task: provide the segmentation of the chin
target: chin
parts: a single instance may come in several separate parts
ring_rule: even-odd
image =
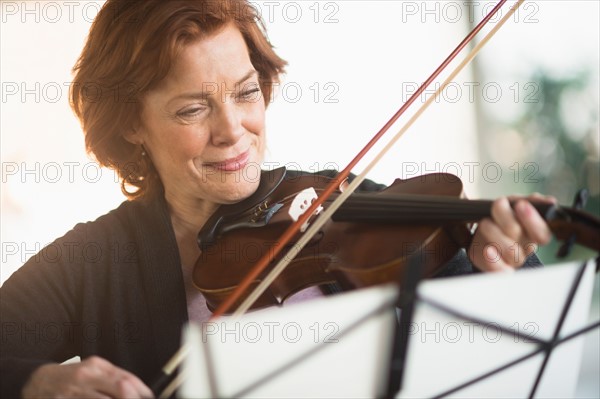
[[[259,181],[252,181],[240,182],[239,180],[231,186],[225,189],[221,198],[222,203],[228,204],[235,203],[239,202],[247,198],[253,194],[257,189],[259,185]]]

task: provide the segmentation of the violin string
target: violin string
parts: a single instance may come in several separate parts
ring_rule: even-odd
[[[444,199],[433,196],[405,195],[381,196],[360,196],[360,194],[348,199],[334,215],[334,220],[341,220],[340,215],[349,215],[354,212],[359,212],[369,214],[382,214],[386,212],[399,215],[405,214],[409,215],[415,213],[429,215],[441,215],[448,214],[448,217],[455,218],[456,215],[463,215],[475,217],[480,216],[489,216],[491,205],[491,201],[487,200],[467,200],[456,198],[452,198]]]
[[[358,187],[365,179],[369,172],[436,99],[439,95],[452,81],[475,57],[480,51],[516,11],[525,0],[519,0],[487,35],[472,49],[464,60],[457,66],[443,83],[436,91],[417,111],[411,118],[375,157],[330,206],[325,209],[300,238],[288,251],[271,271],[258,285],[234,312],[234,317],[244,314],[281,273],[292,260],[331,217],[341,205]],[[308,220],[312,213],[311,208],[315,207],[314,202],[312,207],[307,210],[302,216],[307,216],[303,219]]]

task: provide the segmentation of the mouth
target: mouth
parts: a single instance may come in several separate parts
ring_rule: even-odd
[[[229,172],[233,171],[237,171],[244,168],[247,164],[249,160],[250,154],[249,150],[246,151],[235,157],[224,160],[225,161],[203,163],[204,165],[217,170]]]

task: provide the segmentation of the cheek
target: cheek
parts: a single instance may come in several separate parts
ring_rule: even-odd
[[[265,107],[264,103],[261,98],[260,102],[253,105],[252,109],[248,113],[246,117],[246,126],[249,131],[260,136],[264,136],[265,132]]]
[[[202,154],[207,142],[207,138],[199,134],[191,128],[180,127],[176,129],[171,129],[153,140],[155,157],[157,156],[165,162],[172,164],[177,163],[186,163]]]

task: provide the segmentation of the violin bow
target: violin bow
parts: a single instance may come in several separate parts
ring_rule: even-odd
[[[271,250],[261,258],[228,298],[215,311],[210,320],[214,320],[228,311],[233,305],[246,291],[257,277],[261,274],[315,212],[348,177],[352,169],[383,136],[427,88],[474,38],[505,4],[508,0],[501,0],[465,38],[430,76],[342,171],[338,174],[304,213],[293,224],[289,226]],[[480,51],[513,15],[525,0],[518,0],[505,16],[497,24],[469,53],[451,73],[444,82],[376,156],[330,206],[321,213],[289,251],[234,312],[234,317],[244,314],[302,249],[314,234],[329,220],[331,216],[365,179],[368,173],[437,98],[446,87],[476,56]],[[184,344],[163,368],[159,386],[174,372],[191,349]],[[162,392],[160,397],[169,397],[181,383],[182,379],[176,377]]]
[[[316,219],[293,246],[288,251],[268,274],[246,298],[232,315],[239,316],[245,313],[329,219],[343,203],[357,188],[365,179],[367,175],[372,169],[435,100],[446,87],[476,56],[480,51],[498,31],[513,15],[525,0],[518,0],[505,16],[498,23],[469,53],[436,91],[418,110],[400,130],[385,146],[364,169]],[[423,92],[472,40],[477,34],[502,7],[507,0],[501,0],[487,16],[477,25],[446,59],[383,127],[325,189],[322,193],[302,215],[287,229],[273,248],[261,258],[236,289],[221,305],[213,314],[211,320],[227,312],[231,307],[246,291],[251,284],[289,242],[315,212],[332,194],[349,175],[352,169],[403,114]]]

